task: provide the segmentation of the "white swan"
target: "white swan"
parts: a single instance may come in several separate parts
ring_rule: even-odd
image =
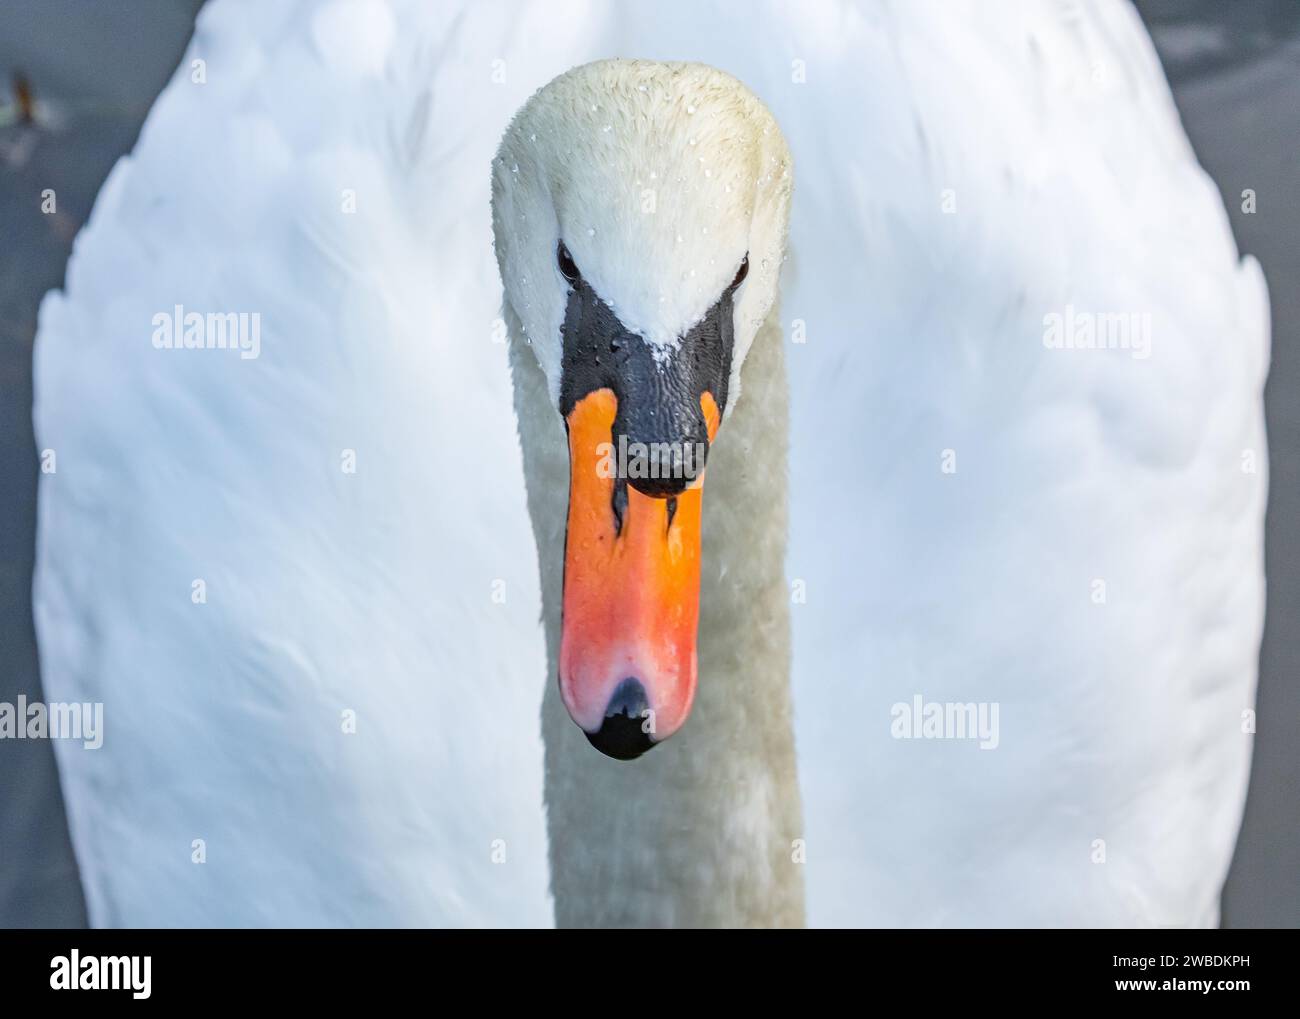
[[[135,153],[112,173],[70,264],[67,289],[43,305],[36,366],[38,440],[55,472],[42,476],[35,606],[48,697],[105,702],[104,748],[57,747],[75,844],[94,923],[402,923],[799,922],[804,885],[811,923],[1211,924],[1242,806],[1262,596],[1260,543],[1265,459],[1260,393],[1267,362],[1266,301],[1257,265],[1238,262],[1218,196],[1193,161],[1141,24],[1127,6],[808,5],[746,14],[695,4],[643,12],[597,4],[464,7],[459,17],[397,2],[249,9],[219,0],[204,10],[191,50],[151,114]],[[550,679],[544,718],[550,857],[543,813],[541,606],[556,658],[566,457],[558,405],[526,344],[510,345],[539,560],[534,560],[506,377],[484,173],[506,123],[538,83],[618,51],[718,65],[748,84],[773,110],[800,168],[781,309],[791,342],[754,342],[709,461],[703,539],[699,693],[690,722],[664,746],[627,765],[602,759],[563,711]],[[260,312],[260,355],[152,347],[153,317],[179,305],[196,312]],[[893,705],[924,701],[998,705],[998,745],[891,737]],[[1149,352],[1045,347],[1044,317],[1066,313],[1150,313]],[[620,273],[599,230],[573,239],[575,264],[635,322],[641,294],[609,294]],[[782,353],[791,371],[789,591],[779,576]],[[791,621],[800,826],[783,707],[784,613]],[[731,237],[702,279],[725,287],[741,249]],[[585,109],[561,126],[581,146],[593,125]],[[531,303],[507,264],[507,307]],[[741,712],[769,696],[775,708],[750,725]],[[600,813],[577,803],[586,780]],[[744,640],[716,639],[742,621]],[[609,125],[634,150],[637,132]]]
[[[772,314],[785,245],[792,180],[789,151],[763,103],[733,78],[705,66],[615,60],[586,65],[551,82],[525,105],[507,131],[494,165],[494,221],[511,334],[515,400],[539,556],[551,669],[544,718],[551,873],[558,923],[611,925],[801,924],[803,919],[799,808],[789,694],[788,602],[784,580],[787,401],[780,329]],[[593,758],[588,742],[614,757],[637,758],[679,730],[696,696],[696,609],[701,677],[692,721],[665,751],[621,768]],[[608,448],[637,451],[642,451],[610,476]],[[708,476],[692,469],[691,447],[707,450]],[[650,460],[657,447],[687,461]],[[700,511],[703,491],[716,509]]]

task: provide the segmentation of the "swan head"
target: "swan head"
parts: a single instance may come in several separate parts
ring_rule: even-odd
[[[570,70],[533,94],[508,126],[493,164],[493,217],[496,251],[516,343],[526,343],[544,374],[551,402],[567,427],[570,461],[559,685],[568,712],[596,747],[612,757],[634,758],[677,731],[689,713],[695,690],[702,489],[709,448],[740,394],[740,371],[758,330],[773,305],[785,245],[792,176],[789,150],[770,112],[744,85],[721,71],[695,64],[610,59]]]

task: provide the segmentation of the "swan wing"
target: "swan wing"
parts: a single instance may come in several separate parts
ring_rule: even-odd
[[[64,289],[45,298],[35,356],[38,444],[56,454],[55,471],[42,476],[34,604],[48,698],[104,705],[102,747],[59,741],[58,758],[92,922],[99,924],[550,924],[539,717],[545,665],[535,558],[513,416],[490,223],[487,166],[509,112],[527,95],[523,82],[493,92],[489,55],[500,56],[506,11],[471,25],[421,4],[250,5],[219,2],[205,8],[188,52],[150,114],[134,152],[114,168],[77,243]],[[185,347],[192,314],[200,343],[245,325],[243,349]]]
[[[1128,4],[943,4],[888,5],[839,18],[833,33],[792,25],[791,46],[809,66],[801,109],[776,109],[796,155],[798,190],[784,319],[801,321],[805,343],[791,343],[793,530],[787,570],[803,583],[806,601],[792,606],[797,739],[807,832],[809,921],[822,924],[1211,925],[1237,834],[1247,783],[1264,590],[1262,544],[1267,462],[1261,394],[1268,363],[1267,293],[1258,263],[1238,255],[1220,197],[1188,145],[1149,37]],[[952,717],[940,740],[923,734],[931,704]],[[960,738],[961,714],[989,737]]]

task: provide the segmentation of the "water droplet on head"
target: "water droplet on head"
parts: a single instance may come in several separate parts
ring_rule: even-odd
[[[588,236],[594,236],[596,232],[594,228],[588,228]]]

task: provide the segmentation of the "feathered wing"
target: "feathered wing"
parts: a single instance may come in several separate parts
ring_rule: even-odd
[[[260,6],[218,2],[205,8],[189,52],[151,113],[135,152],[115,168],[78,243],[65,290],[45,300],[36,351],[37,432],[58,463],[41,485],[36,605],[44,678],[50,699],[104,703],[103,748],[57,747],[76,847],[94,924],[549,924],[539,715],[545,664],[533,547],[526,514],[490,229],[487,167],[503,124],[528,91],[526,67],[497,87],[487,55],[511,32],[504,9],[468,22],[446,6],[359,4]],[[156,349],[154,315],[183,313],[257,313],[258,357],[226,349]]]
[[[1267,295],[1258,264],[1238,256],[1218,193],[1191,153],[1145,30],[1127,4],[1032,4],[992,13],[985,5],[895,5],[838,21],[835,33],[795,36],[792,52],[809,53],[804,117],[775,105],[798,161],[793,269],[783,306],[788,320],[802,319],[806,344],[791,344],[793,520],[788,569],[807,597],[793,608],[797,737],[807,826],[810,921],[818,923],[1181,925],[1213,922],[1244,802],[1263,600],[1262,533],[1267,464],[1261,396],[1268,358]],[[996,750],[977,740],[910,738],[917,695],[925,704],[997,707]],[[1083,349],[1089,323],[1114,349]],[[1077,349],[1057,349],[1056,321]]]

